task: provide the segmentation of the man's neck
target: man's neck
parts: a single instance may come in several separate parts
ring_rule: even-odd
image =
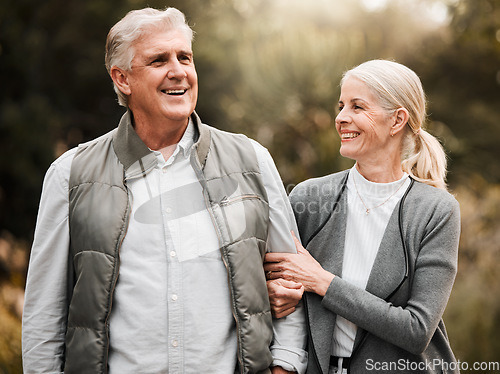
[[[181,140],[189,122],[189,118],[181,121],[163,120],[165,121],[153,121],[149,119],[136,118],[134,117],[133,124],[136,132],[143,142],[152,150],[160,150],[169,146],[177,144]]]

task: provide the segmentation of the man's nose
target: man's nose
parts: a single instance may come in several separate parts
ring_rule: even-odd
[[[177,60],[175,60],[170,63],[169,64],[168,68],[167,77],[169,79],[182,79],[186,77],[187,75],[186,71],[184,70],[182,64]]]

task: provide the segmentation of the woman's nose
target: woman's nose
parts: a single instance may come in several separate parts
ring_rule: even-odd
[[[349,115],[346,113],[344,109],[342,109],[337,115],[335,119],[335,123],[338,124],[347,123],[350,119]]]

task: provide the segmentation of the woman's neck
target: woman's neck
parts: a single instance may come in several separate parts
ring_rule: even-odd
[[[368,165],[357,162],[356,167],[359,173],[366,179],[372,182],[379,183],[388,183],[400,180],[403,176],[403,172],[401,168],[400,164],[396,165],[380,164],[372,164]]]

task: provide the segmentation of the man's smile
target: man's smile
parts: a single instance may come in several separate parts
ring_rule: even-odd
[[[182,95],[188,90],[186,89],[173,89],[169,90],[161,90],[161,92],[162,92],[169,95],[173,95],[177,96]]]

